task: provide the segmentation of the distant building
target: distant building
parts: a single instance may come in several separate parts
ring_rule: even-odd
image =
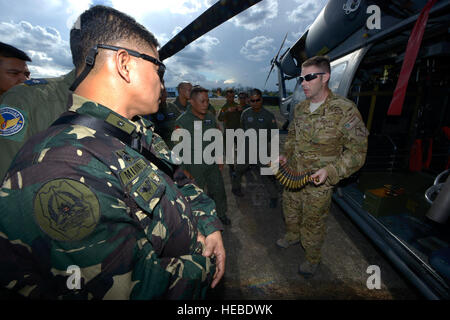
[[[174,98],[178,96],[178,92],[176,88],[177,87],[171,87],[169,88],[170,87],[166,88],[167,92],[167,97],[170,98]]]

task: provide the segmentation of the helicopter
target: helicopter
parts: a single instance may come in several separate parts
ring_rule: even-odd
[[[298,79],[301,73],[301,64],[305,59],[318,55],[328,55],[331,63],[331,75],[329,87],[332,91],[355,102],[370,133],[366,163],[360,171],[340,183],[334,192],[333,199],[356,225],[360,228],[414,286],[428,299],[450,299],[450,240],[449,236],[450,196],[450,149],[449,66],[450,44],[449,40],[450,12],[450,1],[404,1],[330,0],[300,38],[280,55],[285,42],[285,37],[278,52],[270,62],[271,66],[266,82],[275,66],[278,72],[279,104],[280,110],[286,119],[284,129],[288,128],[297,103],[306,99],[298,80],[292,95],[287,96],[286,81]]]

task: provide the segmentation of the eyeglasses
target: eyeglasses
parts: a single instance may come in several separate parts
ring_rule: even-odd
[[[143,54],[133,50],[121,47],[114,46],[101,44],[97,44],[97,47],[100,48],[116,51],[121,50],[121,49],[126,51],[131,55],[135,57],[141,58],[154,64],[158,66],[158,68],[157,73],[159,77],[161,82],[163,82],[163,79],[166,68],[164,64],[160,61],[157,59],[146,54]]]
[[[257,99],[253,100],[255,99],[250,99],[250,102],[254,103],[262,101],[261,100],[261,98]]]
[[[311,73],[304,76],[300,76],[299,79],[299,83],[302,83],[304,80],[308,82],[312,80],[317,78],[318,75],[325,74],[324,72],[320,72],[316,73]]]

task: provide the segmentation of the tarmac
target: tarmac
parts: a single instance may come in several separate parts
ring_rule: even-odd
[[[284,249],[278,248],[274,242],[285,234],[281,198],[282,189],[280,185],[280,195],[277,208],[269,209],[269,198],[255,168],[247,172],[242,181],[242,190],[245,197],[239,198],[232,194],[229,168],[226,164],[222,172],[228,201],[228,215],[232,222],[230,226],[225,226],[223,236],[227,259],[225,274],[219,285],[208,293],[208,299],[215,300],[401,300],[422,299],[420,293],[413,287],[406,280],[333,201],[327,224],[327,233],[322,251],[322,260],[318,270],[314,277],[306,279],[297,273],[302,255],[302,248],[300,244]],[[379,289],[375,288],[369,289],[368,283],[373,272],[369,266],[379,266],[381,285]],[[282,145],[286,135],[280,135],[280,145]],[[282,119],[276,114],[280,128]]]

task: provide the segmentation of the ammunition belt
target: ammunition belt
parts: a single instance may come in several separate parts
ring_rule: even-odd
[[[294,171],[289,168],[287,163],[283,164],[285,165],[281,165],[276,171],[273,166],[272,169],[276,178],[284,188],[291,191],[295,191],[299,190],[309,183],[315,180],[310,176],[314,173],[310,171],[298,172]],[[318,178],[315,179],[318,180]]]

